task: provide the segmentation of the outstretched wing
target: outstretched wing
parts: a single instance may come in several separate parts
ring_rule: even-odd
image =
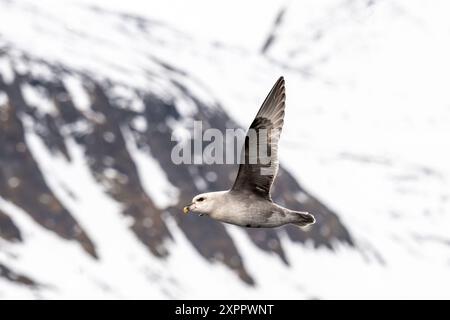
[[[243,147],[243,156],[235,182],[231,190],[234,191],[249,191],[270,200],[270,190],[277,173],[279,165],[278,154],[278,143],[284,121],[285,97],[285,85],[284,78],[280,77],[275,84],[264,101],[249,129],[245,138],[245,143]]]

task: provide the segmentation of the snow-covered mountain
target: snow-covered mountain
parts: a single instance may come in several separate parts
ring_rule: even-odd
[[[229,1],[214,5],[206,0],[161,2],[84,0],[0,1],[0,298],[337,298],[450,297],[449,187],[450,169],[449,134],[450,100],[446,86],[450,77],[450,46],[446,40],[450,34],[446,2],[402,1],[274,1],[270,3]],[[287,111],[280,147],[281,169],[275,187],[273,199],[295,209],[313,211],[318,223],[305,231],[290,227],[273,230],[243,229],[194,216],[181,216],[181,207],[200,191],[228,189],[238,168],[230,165],[176,165],[171,162],[172,135],[183,136],[195,120],[218,129],[247,126],[278,75],[284,75],[287,83]]]

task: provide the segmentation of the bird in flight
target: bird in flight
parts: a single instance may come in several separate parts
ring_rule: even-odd
[[[306,226],[315,222],[314,216],[309,213],[291,210],[278,205],[273,202],[270,194],[271,188],[277,173],[279,165],[278,154],[278,142],[284,121],[285,97],[285,80],[281,76],[276,82],[261,106],[246,135],[243,150],[244,160],[240,165],[236,179],[231,189],[226,191],[212,192],[200,194],[194,197],[191,204],[184,207],[183,212],[187,214],[191,212],[223,222],[250,228],[271,228],[289,224],[300,226]],[[267,158],[261,157],[261,149],[267,150]],[[257,137],[256,141],[251,139]]]

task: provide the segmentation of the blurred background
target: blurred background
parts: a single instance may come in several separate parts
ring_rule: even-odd
[[[0,0],[0,299],[138,298],[151,299],[213,299],[450,298],[450,154],[449,147],[450,127],[450,29],[448,1],[392,0],[206,1],[26,0]],[[184,138],[195,120],[202,120],[205,128],[248,127],[269,89],[281,74],[286,78],[287,102],[285,123],[280,143],[281,171],[274,187],[274,201],[291,208],[313,212],[318,222],[307,230],[290,227],[271,230],[244,229],[181,213],[181,209],[196,193],[230,188],[238,166],[176,165],[171,162],[172,136]]]

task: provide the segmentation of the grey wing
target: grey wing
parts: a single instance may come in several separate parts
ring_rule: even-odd
[[[243,156],[235,182],[231,190],[234,191],[249,191],[270,200],[270,190],[277,173],[279,165],[278,154],[278,143],[284,121],[285,97],[285,85],[284,78],[280,77],[275,84],[264,101],[249,129],[245,138],[245,143],[243,147]]]

